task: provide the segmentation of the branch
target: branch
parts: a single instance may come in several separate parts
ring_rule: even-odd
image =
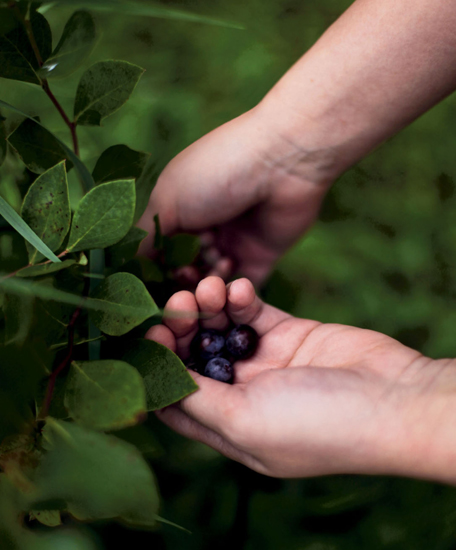
[[[47,79],[41,77],[42,88],[56,108],[67,126],[70,130],[74,153],[79,157],[79,145],[76,130],[76,124],[70,120],[65,111],[51,90]],[[38,47],[36,42],[30,20],[23,16],[16,2],[9,4],[9,6],[15,13],[17,18],[21,21],[25,28],[32,48],[34,52],[39,67],[43,67],[43,61]]]
[[[26,17],[23,16],[17,4],[18,3],[14,3],[9,5],[13,10],[18,18],[23,24],[25,28],[31,45],[38,63],[39,67],[42,67],[43,63],[39,49],[35,39],[33,31],[30,20]]]
[[[30,263],[4,276],[0,279],[0,283],[4,280],[10,278],[14,276],[21,271],[25,269],[33,266],[35,267],[45,265],[52,263],[51,259],[37,264],[30,264]],[[65,256],[68,252],[67,250],[62,251],[57,257],[60,258]]]

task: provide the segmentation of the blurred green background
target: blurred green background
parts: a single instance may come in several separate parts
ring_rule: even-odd
[[[455,357],[456,293],[456,209],[454,148],[456,141],[456,95],[441,103],[345,174],[329,192],[316,227],[281,260],[262,293],[268,301],[297,315],[329,322],[338,322],[379,330],[432,357]],[[151,418],[148,422],[159,441],[150,457],[164,498],[162,516],[191,530],[191,535],[165,525],[155,532],[131,531],[115,524],[98,524],[88,530],[97,547],[111,549],[115,544],[176,550],[203,550],[216,547],[252,550],[330,550],[361,549],[436,550],[456,548],[456,489],[415,480],[346,476],[309,480],[275,480],[256,474],[201,445],[184,440]],[[70,113],[78,78],[89,63],[108,58],[126,59],[147,69],[130,102],[107,120],[102,128],[81,127],[79,132],[83,159],[92,167],[100,153],[111,144],[124,143],[133,148],[149,151],[163,165],[184,147],[212,129],[254,106],[299,56],[308,49],[351,2],[347,0],[184,0],[170,4],[245,24],[245,31],[195,23],[122,15],[106,12],[95,13],[102,36],[88,63],[67,80],[53,81],[53,91]],[[1,98],[33,114],[39,114],[43,123],[67,141],[69,136],[47,97],[32,85],[1,80]],[[56,4],[46,11],[57,41],[72,8]],[[7,163],[0,171],[0,193],[8,193],[8,178],[14,168]],[[74,173],[71,180],[73,201],[81,195]]]

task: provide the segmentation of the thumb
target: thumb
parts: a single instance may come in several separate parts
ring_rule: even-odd
[[[189,372],[199,387],[197,391],[191,394],[179,402],[179,407],[186,415],[200,424],[230,441],[234,441],[245,407],[244,386],[240,384],[231,385],[216,381],[201,375],[193,371]]]

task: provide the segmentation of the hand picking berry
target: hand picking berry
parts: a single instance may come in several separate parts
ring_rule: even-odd
[[[207,329],[198,333],[192,341],[191,346],[192,355],[196,361],[201,360],[208,360],[222,356],[225,349],[225,339],[222,333],[213,329]]]
[[[250,357],[255,353],[258,343],[259,338],[257,332],[251,326],[243,324],[236,327],[229,333],[226,339],[226,348],[231,356],[236,359],[246,359]]]
[[[210,360],[207,364],[204,371],[204,376],[208,377],[215,380],[227,383],[231,381],[234,373],[233,368],[231,364],[227,359],[221,357],[217,357]]]

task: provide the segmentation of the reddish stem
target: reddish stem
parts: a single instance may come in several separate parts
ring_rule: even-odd
[[[55,388],[56,380],[60,373],[67,367],[71,360],[73,352],[75,324],[81,312],[80,306],[72,315],[68,328],[68,342],[67,353],[65,357],[50,376],[47,389],[46,394],[41,411],[37,419],[44,419],[48,414],[52,399],[53,393]]]
[[[76,124],[69,119],[66,113],[50,89],[48,81],[46,79],[42,79],[42,87],[45,92],[48,96],[58,111],[65,123],[69,127],[73,143],[73,148],[76,155],[79,156],[79,147],[77,135],[76,130]]]
[[[18,18],[23,24],[27,33],[29,40],[39,66],[42,67],[43,63],[39,49],[35,39],[33,31],[30,20],[23,16],[16,2],[11,2],[13,3],[8,4],[8,7],[12,8]]]
[[[58,111],[67,126],[69,127],[73,144],[73,148],[76,155],[79,156],[79,145],[76,130],[76,124],[69,119],[66,113],[61,105],[50,89],[48,81],[44,78],[41,78],[42,87]],[[16,2],[11,2],[8,7],[12,8],[19,20],[21,21],[25,28],[32,48],[34,52],[39,67],[43,67],[43,61],[38,47],[34,35],[30,20],[23,16]]]

